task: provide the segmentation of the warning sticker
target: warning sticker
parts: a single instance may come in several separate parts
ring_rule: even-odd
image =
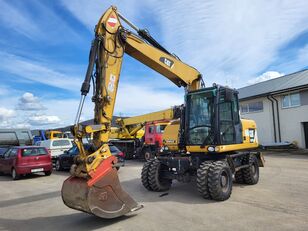
[[[108,89],[108,90],[111,94],[113,92],[115,87],[115,83],[116,77],[112,74],[111,73],[110,78],[107,89]]]
[[[108,18],[107,22],[110,27],[114,27],[117,23],[118,22],[115,16],[113,15],[111,15],[109,19]]]

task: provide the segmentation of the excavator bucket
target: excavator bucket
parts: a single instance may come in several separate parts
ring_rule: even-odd
[[[62,187],[62,197],[64,204],[73,209],[79,210],[103,218],[109,219],[118,217],[137,210],[141,208],[122,188],[119,182],[117,171],[111,164],[109,161],[105,160],[97,169],[93,177],[89,180],[82,178],[72,176],[65,180]]]

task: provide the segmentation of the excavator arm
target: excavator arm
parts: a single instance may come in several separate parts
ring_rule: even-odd
[[[95,37],[92,42],[89,59],[89,63],[85,79],[81,88],[81,99],[77,114],[73,131],[75,137],[75,141],[80,153],[75,159],[75,163],[71,169],[71,176],[63,183],[62,192],[62,198],[65,204],[69,207],[99,216],[105,218],[112,218],[120,216],[140,208],[137,204],[121,187],[118,180],[117,171],[113,166],[117,160],[111,153],[109,149],[108,142],[112,119],[118,87],[122,62],[124,53],[129,55],[167,78],[179,87],[184,86],[188,91],[199,89],[202,85],[202,78],[200,73],[194,68],[179,60],[177,56],[171,54],[156,41],[152,38],[146,30],[140,30],[120,14],[115,7],[110,7],[102,16],[99,20],[95,30]],[[79,122],[85,98],[89,91],[91,82],[93,83],[93,93],[92,100],[95,104],[94,113],[94,124],[83,127]],[[89,151],[85,149],[83,143],[83,138],[89,136],[93,136],[92,147]],[[121,19],[138,33],[136,34],[122,26]]]

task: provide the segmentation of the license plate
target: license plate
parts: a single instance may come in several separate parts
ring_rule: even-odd
[[[33,173],[36,172],[40,172],[44,170],[43,168],[39,168],[35,169],[31,169],[32,174]]]

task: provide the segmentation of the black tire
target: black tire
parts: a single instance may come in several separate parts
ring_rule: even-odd
[[[212,163],[211,161],[204,161],[199,167],[197,171],[197,189],[198,191],[204,199],[211,199],[211,198],[208,186],[208,173]]]
[[[232,192],[232,184],[233,186],[232,177],[232,173],[230,168],[226,161],[216,161],[214,162],[213,162],[209,170],[208,175],[208,186],[211,198],[214,200],[221,201],[227,200],[230,196]]]
[[[149,184],[152,190],[157,192],[166,191],[170,189],[172,182],[172,180],[170,179],[163,179],[161,176],[161,172],[168,169],[168,167],[161,164],[159,160],[155,159],[150,163],[148,177]]]
[[[237,170],[239,171],[235,172],[235,182],[239,184],[244,184],[244,179],[242,170]]]
[[[120,166],[117,166],[116,169],[118,172],[120,170]]]
[[[52,172],[53,171],[44,171],[45,176],[50,176]]]
[[[246,164],[248,164],[249,162],[250,167],[242,169],[243,177],[244,179],[244,183],[250,185],[254,185],[258,183],[259,179],[259,167],[257,157],[254,155],[250,154],[250,155],[246,157]]]
[[[11,170],[11,175],[13,180],[17,180],[20,179],[20,175],[18,174],[14,168]]]
[[[61,166],[61,162],[58,158],[55,163],[55,167],[56,171],[62,171],[63,169],[62,164]]]
[[[149,173],[149,169],[151,164],[153,161],[154,160],[150,160],[146,162],[145,162],[142,169],[141,176],[141,180],[142,184],[147,190],[152,191],[152,189],[150,185],[148,177]]]

